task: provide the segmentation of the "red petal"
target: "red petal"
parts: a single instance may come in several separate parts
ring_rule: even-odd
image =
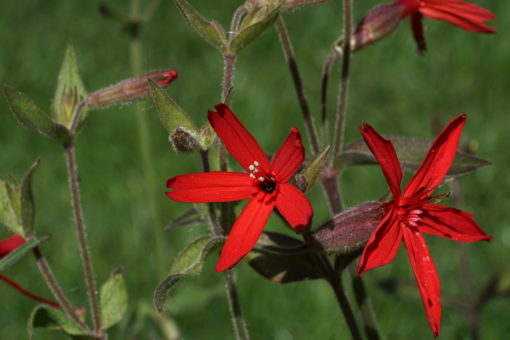
[[[273,169],[276,174],[276,179],[280,182],[285,182],[291,178],[296,172],[302,164],[304,160],[304,149],[299,131],[297,128],[293,127],[289,135],[277,152],[272,162]]]
[[[492,239],[492,236],[487,235],[477,224],[472,218],[470,214],[460,210],[435,204],[424,204],[420,209],[424,212],[421,216],[420,214],[421,220],[418,224],[418,228],[420,232],[434,235],[462,242],[473,242],[483,240],[488,241]]]
[[[420,12],[430,18],[447,21],[459,27],[472,32],[485,33],[493,33],[496,31],[483,23],[483,22],[495,19],[495,15],[490,11],[471,3],[460,1],[440,1],[428,0],[430,1],[425,1],[423,7],[420,8]]]
[[[368,124],[365,124],[359,128],[365,141],[379,163],[389,185],[395,199],[400,198],[400,185],[402,177],[402,172],[395,150],[391,141],[386,139],[381,136]]]
[[[420,293],[425,310],[428,322],[435,336],[439,336],[441,317],[440,283],[435,265],[431,257],[424,239],[418,231],[414,231],[409,228],[404,228],[403,235],[403,239]]]
[[[225,104],[219,104],[215,106],[218,112],[208,111],[208,118],[210,123],[227,149],[245,170],[249,171],[249,166],[256,161],[260,164],[263,169],[270,170],[269,160],[255,139],[246,129],[237,118]]]
[[[391,262],[397,253],[402,237],[402,227],[400,226],[396,216],[390,211],[383,218],[381,222],[372,233],[362,254],[358,267],[359,275],[363,275],[364,272],[387,264]]]
[[[413,36],[415,41],[417,45],[417,49],[418,53],[422,54],[427,51],[426,50],[426,42],[425,37],[423,31],[423,18],[421,14],[419,13],[415,13],[411,14],[410,20]]]
[[[276,200],[276,207],[294,230],[298,231],[308,225],[313,215],[313,210],[311,205],[306,196],[301,191],[291,184],[287,183],[279,184],[279,191]]]
[[[234,224],[226,242],[221,252],[220,258],[215,268],[216,271],[220,272],[231,268],[253,248],[260,236],[274,207],[274,201],[266,203],[253,198],[246,206]]]
[[[24,238],[18,235],[13,235],[4,240],[0,241],[0,259],[2,258],[14,250],[25,242]]]
[[[425,159],[416,173],[407,184],[403,196],[408,197],[414,196],[420,189],[424,192],[419,196],[423,198],[429,196],[432,191],[439,185],[449,169],[455,157],[459,141],[466,118],[466,114],[461,114],[455,118],[447,125],[436,139],[426,155]]]
[[[169,179],[166,186],[174,191],[166,192],[167,196],[176,201],[200,203],[201,202],[224,202],[241,200],[251,198],[259,189],[256,182],[245,173],[225,172],[209,172],[205,173],[201,173],[180,175]]]

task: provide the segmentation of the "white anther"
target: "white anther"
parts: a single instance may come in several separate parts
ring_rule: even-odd
[[[256,179],[255,178],[257,177],[255,175],[251,174],[250,173],[250,178]]]
[[[255,170],[255,166],[254,165],[250,165],[249,168],[250,171],[254,171]]]
[[[256,167],[258,167],[260,165],[258,161],[254,161],[255,168]]]
[[[256,173],[260,171],[257,169],[255,169],[251,172]]]
[[[262,182],[264,182],[264,177],[258,177],[258,180]]]
[[[423,211],[418,209],[414,210],[411,210],[409,213],[413,215],[418,215],[423,214]]]

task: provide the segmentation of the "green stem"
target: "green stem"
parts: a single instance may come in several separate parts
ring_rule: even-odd
[[[39,269],[50,290],[64,312],[85,332],[90,333],[89,327],[84,323],[81,320],[77,315],[66,296],[57,280],[46,259],[43,255],[39,247],[34,247],[33,252]]]
[[[229,303],[229,307],[233,325],[237,340],[247,340],[250,338],[248,332],[241,308],[240,301],[237,288],[236,279],[236,275],[234,270],[224,270],[224,276],[227,296]]]
[[[102,336],[101,323],[101,310],[97,294],[97,290],[91,258],[90,251],[88,245],[86,230],[82,212],[77,172],[76,167],[74,142],[65,149],[66,162],[67,166],[72,206],[76,228],[79,247],[84,273],[85,281],[87,288],[88,297],[92,315],[95,333],[100,337]]]
[[[319,142],[316,130],[310,110],[305,90],[301,79],[290,37],[282,17],[279,15],[276,21],[276,25],[283,51],[290,70],[293,81],[300,106],[304,117],[306,129],[312,149],[314,155],[320,152]]]

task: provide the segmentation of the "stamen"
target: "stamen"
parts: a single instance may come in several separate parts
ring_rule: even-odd
[[[249,168],[250,171],[254,171],[255,170],[255,166],[254,165],[250,165]]]
[[[261,164],[257,161],[254,161],[255,168],[256,167],[257,167]]]
[[[255,178],[257,177],[252,173],[250,173],[250,178],[256,179]]]
[[[264,180],[264,177],[258,177],[258,179],[259,181],[264,182],[265,178]]]

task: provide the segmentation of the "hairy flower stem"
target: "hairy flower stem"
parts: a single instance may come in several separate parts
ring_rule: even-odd
[[[466,306],[465,310],[470,328],[471,340],[480,340],[480,329],[479,310],[476,305],[476,294],[472,277],[468,255],[468,244],[460,242],[457,245],[459,261],[458,265],[463,284],[464,298],[466,302]],[[459,210],[462,205],[462,185],[461,180],[457,178],[450,182],[451,194],[453,206]]]
[[[89,302],[91,308],[94,328],[94,330],[98,338],[102,338],[101,321],[101,312],[98,297],[97,290],[87,238],[81,205],[77,171],[76,168],[74,143],[71,143],[65,150],[66,161],[70,188],[72,208],[74,216],[80,252],[83,267]]]
[[[309,106],[308,101],[298,68],[290,37],[282,17],[279,15],[276,21],[276,25],[284,55],[289,67],[302,113],[303,113],[305,124],[312,150],[314,155],[318,154],[320,150],[318,137]]]
[[[157,271],[160,276],[163,275],[165,257],[162,242],[164,239],[162,232],[162,220],[159,211],[156,189],[156,177],[153,165],[153,159],[151,151],[151,141],[147,118],[145,112],[143,111],[140,103],[135,103],[134,108],[136,117],[140,156],[142,161],[142,171],[148,198],[147,201],[151,217],[152,231],[155,248]],[[142,47],[139,35],[144,23],[139,19],[140,15],[139,0],[131,0],[130,6],[131,8],[130,14],[133,21],[133,29],[127,31],[130,35],[130,57],[131,69],[133,76],[139,76],[142,72]],[[147,16],[144,20],[149,20]]]
[[[57,280],[46,259],[43,255],[39,247],[35,247],[32,251],[36,259],[37,264],[40,271],[50,290],[62,309],[82,330],[86,332],[90,332],[89,327],[84,323],[80,319],[75,312],[66,296]]]
[[[345,127],[347,103],[348,98],[350,65],[351,49],[352,21],[352,0],[343,0],[343,36],[344,38],[342,44],[342,62],[341,75],[339,87],[338,103],[336,115],[334,138],[332,153],[332,162],[336,158],[341,151],[342,147]]]
[[[223,272],[224,276],[227,298],[233,326],[237,340],[245,340],[249,339],[249,335],[241,308],[236,281],[236,276],[234,270],[227,270]],[[231,101],[231,97],[233,89],[233,83],[235,63],[237,58],[236,55],[223,54],[224,68],[222,88],[221,99],[224,104],[229,105]],[[225,234],[232,224],[231,215],[232,217],[232,203],[223,203],[221,206],[221,229],[220,235]],[[219,159],[220,171],[227,171],[228,166],[227,159],[227,153],[224,144],[220,141],[219,152]],[[234,21],[239,19],[240,14],[234,16],[232,26],[235,27]],[[213,206],[209,206],[209,213],[214,212]],[[242,13],[242,10],[238,10],[236,13]],[[213,226],[213,231],[218,228]]]

